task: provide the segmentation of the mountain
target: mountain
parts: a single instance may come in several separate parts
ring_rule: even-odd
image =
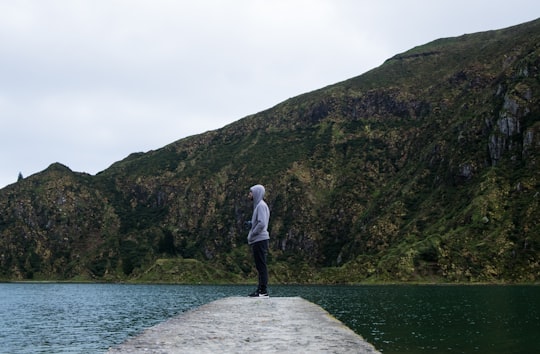
[[[367,281],[536,282],[540,279],[540,74],[540,19],[509,28],[436,40],[390,58],[379,67],[357,77],[295,97],[216,130],[185,138],[153,151],[132,154],[95,176],[74,172],[59,163],[0,190],[0,278],[6,280],[62,280],[196,282],[244,282],[256,280],[243,225],[250,217],[252,207],[246,196],[251,184],[265,184],[271,213],[270,277],[272,283],[347,283]]]

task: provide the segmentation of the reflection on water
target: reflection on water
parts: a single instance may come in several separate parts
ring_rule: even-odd
[[[538,353],[540,346],[540,286],[444,286],[375,285],[371,286],[274,286],[270,296],[301,296],[320,305],[385,353]],[[80,352],[91,353],[102,352],[144,329],[197,306],[223,297],[245,295],[252,289],[248,286],[121,285],[117,284],[0,284],[0,353],[69,353]]]
[[[384,286],[336,287],[327,292],[323,288],[319,290],[319,294],[306,297],[322,306],[385,353],[540,353],[540,286],[427,286],[389,285]]]

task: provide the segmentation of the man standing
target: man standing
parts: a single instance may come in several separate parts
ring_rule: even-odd
[[[251,187],[248,197],[253,201],[253,212],[251,222],[251,227],[247,239],[253,253],[255,264],[258,274],[258,289],[249,295],[251,297],[269,297],[267,286],[268,282],[267,259],[269,240],[268,225],[270,216],[270,212],[268,206],[264,200],[265,189],[262,185],[258,184]]]

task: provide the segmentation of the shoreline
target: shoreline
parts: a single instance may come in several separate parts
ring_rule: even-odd
[[[271,283],[270,286],[368,286],[401,285],[435,286],[527,286],[540,286],[540,281],[530,282],[422,282],[416,281],[412,282],[400,281],[387,281],[371,282],[347,283]],[[198,282],[194,283],[186,282],[172,282],[124,280],[111,281],[105,280],[49,280],[10,280],[0,279],[0,283],[41,284],[45,284],[49,283],[54,284],[121,284],[144,285],[182,285],[195,286],[199,285],[204,286],[252,286],[257,284],[253,282],[245,282],[240,283],[236,282]]]

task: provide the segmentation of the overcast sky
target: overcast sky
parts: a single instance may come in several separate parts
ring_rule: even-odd
[[[60,162],[75,171],[95,174],[132,153],[157,149],[184,137],[220,128],[247,115],[269,108],[291,97],[354,77],[380,65],[391,56],[439,38],[508,27],[532,20],[540,16],[540,0],[444,0],[220,0],[167,1],[163,0],[0,0],[0,117],[1,121],[0,158],[0,188],[16,181],[19,171],[26,177],[43,170],[52,163]]]

